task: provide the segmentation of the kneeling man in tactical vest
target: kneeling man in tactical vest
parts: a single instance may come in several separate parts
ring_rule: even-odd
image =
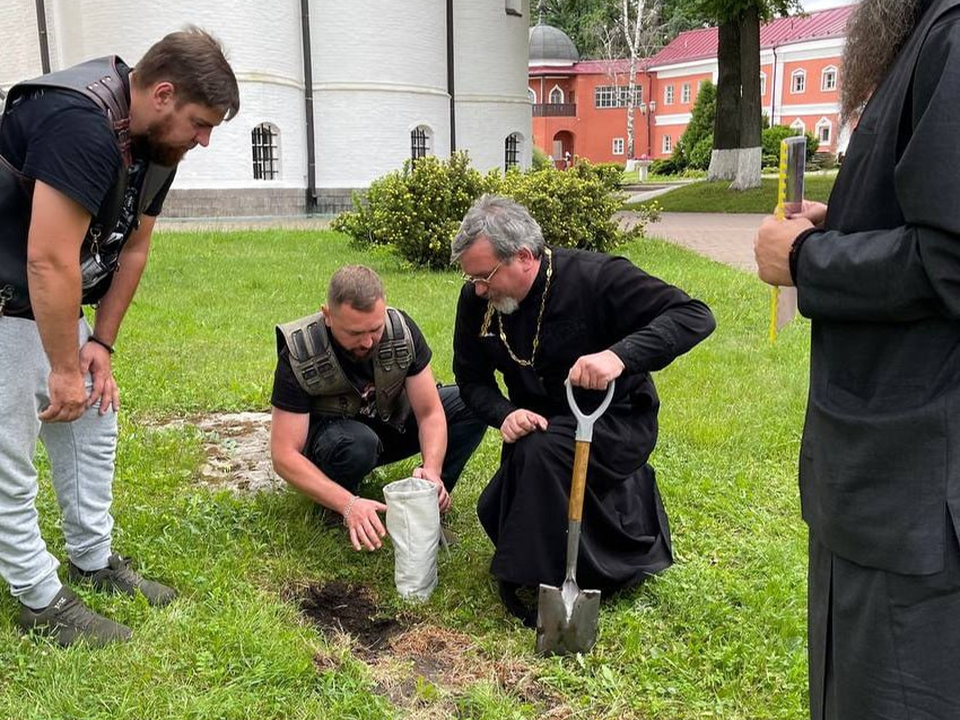
[[[436,484],[440,512],[449,511],[451,493],[466,463],[482,439],[486,427],[462,403],[457,386],[437,386],[430,367],[431,351],[417,325],[402,311],[387,307],[382,282],[373,270],[363,266],[344,266],[332,276],[321,312],[277,327],[278,360],[272,395],[271,453],[275,470],[287,482],[322,505],[341,514],[355,550],[380,548],[386,532],[378,513],[387,510],[383,503],[356,496],[361,480],[376,467],[421,453],[423,464],[412,473]]]

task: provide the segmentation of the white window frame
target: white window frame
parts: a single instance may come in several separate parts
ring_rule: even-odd
[[[673,149],[672,136],[668,134],[662,137],[662,153],[671,153],[672,155]]]
[[[816,129],[816,136],[820,145],[829,145],[832,141],[832,123],[827,117],[822,117],[817,123],[815,127]],[[822,130],[826,130],[826,139],[823,138],[822,134]]]
[[[610,85],[599,85],[594,88],[594,101],[596,109],[608,109],[617,107],[618,97],[618,92],[616,86]]]
[[[536,91],[532,88],[528,87],[528,96],[531,102],[531,103],[537,104],[537,96]]]
[[[806,130],[805,124],[801,118],[797,118],[788,126],[798,134],[805,134]]]
[[[674,84],[669,84],[664,86],[664,105],[670,105],[674,104]]]
[[[559,85],[555,85],[550,91],[548,95],[548,100],[549,104],[564,104],[565,94],[563,89]],[[559,92],[559,102],[554,100],[554,94]]]
[[[766,83],[767,76],[765,72],[761,71],[760,74],[760,93],[761,99],[765,95]]]
[[[617,137],[612,139],[612,154],[616,156],[617,155],[625,155],[625,139],[622,137]]]
[[[681,87],[681,91],[680,100],[681,104],[689,104],[691,101],[691,83],[683,83]]]
[[[790,94],[804,94],[806,91],[806,71],[802,69],[799,69],[791,72]],[[800,86],[798,90],[798,80]]]
[[[837,90],[837,66],[829,66],[824,68],[821,74],[821,91],[828,92],[832,92]],[[830,85],[828,88],[828,78],[832,79]]]

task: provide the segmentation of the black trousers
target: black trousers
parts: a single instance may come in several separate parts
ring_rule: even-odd
[[[304,454],[326,475],[345,488],[355,493],[364,477],[377,467],[408,458],[420,452],[417,421],[411,412],[402,432],[392,426],[375,419],[322,418],[312,421]],[[463,403],[456,385],[438,387],[447,422],[447,447],[441,477],[448,492],[452,491],[467,462],[483,438],[486,427]]]
[[[930,575],[903,575],[858,565],[833,553],[811,536],[809,544],[808,618],[810,685],[810,717],[814,720],[960,720],[960,548],[950,522],[943,571]]]

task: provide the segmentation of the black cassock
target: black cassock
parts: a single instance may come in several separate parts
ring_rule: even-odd
[[[497,578],[524,585],[561,584],[564,574],[568,498],[573,462],[576,421],[568,407],[563,382],[578,357],[610,349],[626,364],[609,409],[595,424],[587,480],[578,571],[579,586],[609,591],[633,585],[673,564],[669,528],[648,458],[656,443],[659,400],[649,372],[661,369],[709,335],[716,325],[708,306],[644,272],[625,259],[596,253],[554,248],[551,261],[544,257],[537,280],[517,310],[508,316],[488,312],[488,303],[466,284],[459,299],[454,342],[454,372],[464,400],[478,416],[497,429],[514,409],[523,408],[546,416],[550,426],[503,447],[500,466],[480,497],[477,515],[496,548],[490,569]],[[603,393],[577,390],[580,407],[588,412],[599,404]],[[535,338],[539,338],[533,367],[523,365],[518,360],[530,360]],[[503,397],[494,373],[501,373],[510,398]]]

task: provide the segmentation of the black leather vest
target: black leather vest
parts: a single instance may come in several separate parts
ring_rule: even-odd
[[[276,327],[278,353],[285,347],[289,350],[290,365],[301,388],[313,398],[313,411],[319,414],[353,418],[360,413],[362,402],[360,394],[347,378],[334,352],[322,313],[317,313]],[[381,421],[402,429],[411,409],[405,391],[406,372],[413,360],[414,347],[410,331],[402,315],[395,308],[387,308],[384,333],[374,353],[373,360],[377,415]]]
[[[96,264],[98,273],[84,273],[84,277],[94,278],[83,287],[82,303],[96,303],[107,291],[118,266],[120,249],[138,225],[139,216],[167,182],[173,169],[151,164],[145,168],[134,219],[124,230],[121,237],[111,238],[120,218],[125,198],[130,164],[129,107],[127,81],[117,69],[118,56],[106,56],[15,85],[8,93],[2,118],[22,95],[44,88],[73,91],[93,100],[101,109],[115,134],[123,160],[114,183],[91,222],[81,247],[80,267]],[[34,180],[22,174],[0,155],[0,314],[32,318],[26,272],[27,242],[31,218]],[[110,238],[111,252],[102,254],[101,247]]]

